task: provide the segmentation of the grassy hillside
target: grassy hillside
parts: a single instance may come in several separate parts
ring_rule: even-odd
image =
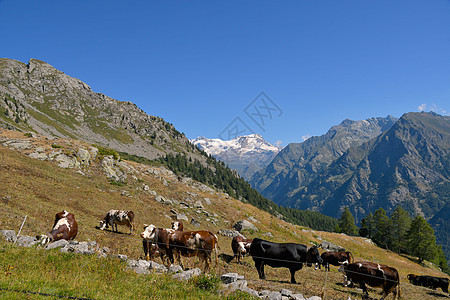
[[[67,152],[91,145],[72,140],[48,140],[42,137],[28,138],[22,133],[11,131],[0,131],[0,229],[13,229],[17,231],[25,215],[29,215],[22,233],[31,236],[47,232],[53,224],[54,213],[65,209],[74,213],[79,225],[78,241],[96,240],[100,246],[108,246],[113,253],[127,254],[131,259],[143,256],[142,244],[138,234],[144,223],[165,227],[170,227],[172,209],[199,221],[200,228],[185,222],[186,230],[206,229],[216,232],[221,229],[230,229],[234,223],[250,216],[259,221],[254,224],[260,229],[255,232],[243,232],[248,237],[258,237],[278,242],[295,242],[310,245],[326,240],[341,246],[353,252],[355,258],[380,262],[397,268],[400,274],[404,299],[433,299],[436,295],[428,290],[408,285],[406,277],[409,273],[446,276],[436,269],[417,265],[412,258],[403,257],[372,245],[362,238],[350,237],[344,235],[313,230],[285,222],[248,204],[243,203],[221,192],[213,191],[198,183],[186,178],[179,178],[162,167],[153,167],[127,162],[134,170],[123,185],[112,184],[105,176],[98,159],[89,166],[72,169],[63,169],[56,166],[55,162],[33,159],[25,155],[35,150],[14,150],[1,144],[7,139],[26,139],[36,147],[40,146],[49,151],[56,149]],[[327,275],[323,269],[316,271],[307,267],[296,273],[297,285],[289,284],[288,269],[266,268],[267,281],[259,280],[251,258],[247,257],[242,265],[220,259],[218,267],[212,271],[219,275],[228,272],[236,272],[245,276],[249,287],[258,290],[278,290],[286,288],[308,297],[321,294],[326,283],[326,296],[330,299],[347,299],[349,295],[358,298],[362,291],[341,287],[342,278],[335,267]],[[96,229],[99,221],[109,209],[129,209],[134,210],[139,231],[133,235],[113,233]],[[37,255],[26,263],[18,262],[14,257],[33,255],[31,251],[6,247],[2,243],[0,253],[0,269],[5,270],[14,263],[23,268],[42,269],[35,278],[44,277],[49,273],[59,278],[58,273],[45,264],[45,255]],[[77,258],[68,255],[62,259],[54,258],[77,266],[78,289],[86,284],[87,295],[103,299],[103,294],[93,294],[96,273],[91,271],[100,268],[94,258]],[[167,288],[173,283],[158,279],[130,275],[148,288],[156,279],[156,286],[171,292],[169,298],[179,298],[176,290],[196,293],[196,287],[181,287]],[[13,286],[25,289],[39,286],[51,291],[51,284],[43,279],[37,282],[17,269]],[[122,296],[123,289],[133,291],[131,298],[139,298],[141,284],[130,283],[124,287],[123,280],[112,280],[109,285],[113,294]],[[231,255],[231,238],[219,236],[220,253]],[[167,199],[175,200],[173,205],[155,202],[155,196],[144,189],[145,185]],[[9,276],[0,275],[0,287],[8,286]],[[194,208],[194,201],[201,201],[205,209]],[[117,279],[125,277],[118,269]],[[126,233],[128,228],[119,227],[119,231]],[[98,264],[110,264],[109,259]],[[189,207],[182,205],[181,201],[187,203]],[[53,144],[62,148],[52,148]],[[370,295],[380,297],[375,292]],[[83,261],[77,265],[77,259]],[[162,296],[165,291],[158,291]],[[104,275],[105,270],[99,270]]]

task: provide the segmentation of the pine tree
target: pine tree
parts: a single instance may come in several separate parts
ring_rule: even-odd
[[[409,253],[413,255],[418,257],[420,264],[424,259],[430,260],[434,259],[436,254],[437,247],[436,246],[436,239],[434,233],[434,231],[431,227],[423,217],[419,215],[415,217],[411,223],[410,227],[407,234]]]
[[[358,233],[358,229],[355,224],[355,220],[353,216],[348,207],[345,207],[345,208],[339,220],[339,229],[341,233],[344,233],[351,236],[356,236]]]
[[[407,241],[406,236],[411,223],[411,220],[408,213],[401,207],[397,206],[390,216],[390,220],[389,224],[390,224],[391,233],[390,248],[394,251],[400,253],[401,251],[405,253],[407,246]]]
[[[375,211],[373,218],[374,223],[375,231],[373,235],[373,241],[380,246],[384,248],[388,248],[389,247],[391,238],[389,226],[389,219],[386,214],[385,210],[382,208],[380,208]]]
[[[373,214],[371,213],[369,213],[365,218],[361,220],[361,227],[359,231],[359,235],[363,237],[366,237],[372,239],[375,232],[375,227],[374,223]]]

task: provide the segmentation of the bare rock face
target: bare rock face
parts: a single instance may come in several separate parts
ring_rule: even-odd
[[[246,220],[241,220],[233,225],[233,228],[237,230],[239,232],[246,230],[249,230],[258,231],[258,228],[252,223]]]
[[[94,92],[88,85],[80,80],[67,75],[45,62],[30,58],[28,64],[5,58],[0,58],[0,127],[16,130],[31,131],[51,137],[72,138],[114,149],[120,151],[152,159],[174,152],[173,148],[184,149],[202,162],[204,161],[196,150],[189,146],[189,141],[184,135],[176,130],[172,124],[166,122],[161,118],[148,115],[131,102],[122,102],[111,98],[103,94]],[[81,163],[87,163],[83,159]]]

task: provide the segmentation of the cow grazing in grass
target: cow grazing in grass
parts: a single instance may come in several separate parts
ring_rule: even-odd
[[[77,236],[78,230],[78,226],[74,216],[74,214],[68,212],[65,210],[60,212],[55,215],[55,219],[54,224],[52,230],[45,235],[40,236],[41,244],[45,245],[45,244],[63,239],[68,241],[73,240]]]
[[[130,229],[130,235],[132,234],[134,226],[134,214],[132,211],[114,210],[110,210],[106,215],[100,222],[99,227],[100,230],[104,230],[104,229],[109,227],[110,225],[112,228],[113,232],[118,232],[117,224],[118,225],[125,225],[129,227]]]
[[[398,271],[395,268],[380,264],[369,262],[357,262],[353,263],[344,263],[339,269],[339,271],[345,274],[351,281],[351,282],[359,284],[363,291],[364,298],[368,298],[369,296],[366,285],[373,287],[383,288],[383,295],[381,299],[385,299],[392,291],[396,300],[397,294],[399,299],[401,295],[400,284],[400,279]]]
[[[449,278],[431,276],[425,275],[420,275],[408,274],[407,277],[410,283],[419,286],[421,286],[429,288],[435,290],[438,288],[441,288],[443,292],[448,293],[449,282]]]
[[[330,264],[336,266],[340,266],[341,264],[348,263],[353,263],[353,257],[351,253],[352,252],[346,251],[348,252],[325,252],[321,254],[321,258],[323,259],[323,264],[328,271],[330,270],[329,267]]]
[[[254,261],[260,279],[265,279],[264,264],[275,268],[280,267],[289,268],[291,275],[291,283],[296,283],[295,278],[295,272],[302,269],[303,264],[314,264],[316,263],[321,264],[322,260],[316,246],[309,248],[305,245],[292,243],[275,243],[257,238],[255,238],[250,247],[250,254]]]
[[[246,239],[242,236],[238,235],[240,236],[237,236],[233,237],[231,244],[232,250],[234,254],[234,258],[238,261],[236,262],[240,264],[240,258],[245,256],[245,255],[250,253],[250,247],[253,240],[254,239]]]
[[[182,256],[188,257],[197,256],[204,262],[204,271],[208,272],[211,260],[211,253],[214,251],[216,255],[216,264],[218,263],[217,258],[218,239],[216,235],[209,231],[178,231],[171,229],[158,228],[153,225],[148,225],[141,234],[142,238],[157,244],[160,252],[168,257],[170,263],[174,263],[174,257],[177,257],[182,265]]]

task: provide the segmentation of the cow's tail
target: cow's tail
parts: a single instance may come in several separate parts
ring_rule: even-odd
[[[213,234],[215,233],[210,232],[213,237],[214,244],[213,247],[215,254],[215,266],[217,270],[218,268],[218,251],[220,248],[218,243],[218,239],[217,235]]]
[[[397,293],[397,299],[400,299],[401,297],[401,292],[400,277],[398,272],[395,268],[394,271],[395,271],[397,278],[397,287],[396,285]]]
[[[354,259],[352,253],[349,251],[347,252],[349,256],[349,263],[354,263]]]

